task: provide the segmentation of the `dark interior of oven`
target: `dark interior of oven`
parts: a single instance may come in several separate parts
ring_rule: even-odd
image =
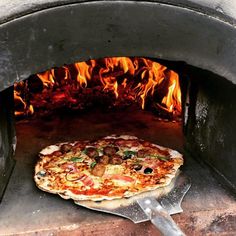
[[[23,38],[15,43],[20,48],[26,33],[44,42],[46,46],[38,45],[37,51],[33,51],[36,46],[34,39],[28,46],[33,59],[39,63],[35,65],[26,56],[25,63],[18,62],[20,70],[27,71],[27,76],[15,81],[15,89],[11,81],[0,94],[2,154],[13,158],[3,159],[3,166],[7,166],[0,179],[0,191],[4,193],[0,207],[0,234],[47,234],[52,233],[89,235],[95,233],[99,235],[117,235],[130,233],[146,235],[156,234],[155,228],[148,222],[135,225],[129,220],[107,214],[95,212],[74,205],[72,200],[66,201],[52,194],[42,192],[33,183],[33,170],[40,150],[46,146],[59,142],[98,138],[115,133],[135,135],[141,138],[179,151],[184,154],[185,163],[181,170],[191,178],[192,186],[181,205],[185,212],[172,216],[186,234],[202,234],[223,233],[234,234],[235,229],[235,158],[235,137],[236,123],[235,84],[224,77],[220,67],[216,69],[208,63],[209,58],[205,55],[211,55],[211,51],[203,50],[203,62],[194,63],[195,58],[185,54],[174,53],[175,42],[171,42],[166,50],[171,33],[160,41],[166,40],[158,49],[163,50],[165,56],[156,54],[157,48],[151,47],[160,35],[155,35],[147,48],[140,46],[145,40],[136,27],[131,34],[138,33],[136,42],[133,37],[127,36],[127,40],[123,41],[122,37],[126,38],[127,29],[122,29],[123,21],[117,23],[124,6],[119,3],[116,14],[111,17],[110,12],[114,12],[114,5],[105,4],[102,18],[95,2],[90,8],[85,4],[82,8],[78,7],[82,19],[86,19],[87,15],[96,12],[95,18],[98,22],[98,31],[105,31],[107,35],[97,34],[98,46],[94,47],[94,37],[88,37],[86,30],[92,22],[81,21],[80,25],[82,38],[76,47],[83,45],[83,51],[74,49],[71,31],[77,27],[77,21],[71,21],[71,29],[67,28],[69,23],[62,22],[62,29],[68,31],[65,38],[61,39],[60,31],[53,31],[44,39],[42,34],[55,27],[55,19],[60,19],[69,12],[74,15],[70,8],[77,9],[70,5],[64,14],[62,8],[58,8],[59,15],[50,15],[52,22],[45,27],[43,15],[37,19],[39,31],[32,33],[26,23],[21,33],[14,27],[7,32],[14,38],[15,34]],[[29,89],[40,98],[43,84],[38,79],[36,73],[54,68],[77,61],[81,54],[80,62],[90,59],[112,56],[141,56],[158,63],[178,74],[181,91],[181,112],[170,112],[152,104],[157,100],[162,101],[163,97],[147,95],[145,108],[142,110],[142,99],[121,100],[115,98],[114,83],[112,83],[113,90],[103,93],[99,87],[95,97],[94,86],[84,86],[82,100],[87,107],[77,102],[76,109],[69,103],[64,103],[68,99],[61,91],[54,96],[59,102],[52,105],[50,99],[33,113],[29,101]],[[150,12],[160,15],[163,21],[159,27],[165,29],[165,18],[161,13],[163,5],[156,13],[144,4],[139,12],[139,6],[127,4],[127,9],[134,15],[130,23],[140,13],[149,22]],[[107,75],[115,79],[122,85],[129,73],[116,69]],[[15,100],[14,110],[14,88],[16,97],[17,86],[23,95],[24,101]],[[10,44],[11,50],[16,50],[15,61],[22,57],[23,51]],[[56,77],[66,77],[66,68],[57,71]],[[172,61],[158,58],[169,58],[167,50],[173,51]],[[47,57],[37,55],[38,50],[47,51]],[[194,21],[198,30],[203,23],[192,20],[191,25]],[[193,45],[183,45],[182,52]],[[134,46],[127,47],[126,43],[131,40]],[[15,130],[17,139],[16,153],[12,156],[16,145]],[[224,50],[218,45],[218,55]],[[213,33],[206,36],[203,40],[213,37]],[[185,22],[184,18],[179,21],[180,26]],[[218,28],[215,29],[213,23],[209,23],[217,33]],[[34,27],[35,22],[31,21],[29,26]],[[16,120],[13,113],[19,111]],[[29,74],[25,65],[33,72]],[[103,23],[106,17],[110,23]],[[121,40],[116,38],[117,34],[121,35]],[[6,183],[9,176],[11,176],[6,188]],[[94,50],[90,56],[90,47]],[[127,89],[124,85],[121,93]],[[187,55],[190,60],[184,60]],[[124,15],[124,22],[128,15]],[[3,53],[7,52],[3,46]],[[178,27],[175,28],[178,36]],[[77,75],[79,69],[73,74]],[[12,77],[13,72],[7,76]],[[164,86],[165,91],[169,86]],[[87,26],[82,28],[83,23]],[[140,25],[145,24],[139,21]],[[68,45],[71,50],[67,50]]]

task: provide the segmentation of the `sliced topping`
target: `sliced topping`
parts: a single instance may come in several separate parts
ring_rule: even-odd
[[[70,161],[75,162],[83,162],[84,159],[81,157],[72,157],[70,160]]]
[[[46,176],[46,171],[42,170],[40,171],[36,174],[42,177]]]
[[[137,163],[138,164],[134,164],[133,167],[134,170],[138,171],[142,169],[142,165]]]
[[[147,154],[147,152],[148,154],[147,149],[142,149],[137,152],[137,156],[140,158],[144,158]]]
[[[144,169],[144,173],[147,174],[151,174],[153,171],[153,169],[148,167]]]
[[[130,147],[137,147],[139,146],[139,142],[135,140],[130,139],[132,140],[130,140],[118,139],[115,141],[115,144],[119,146]]]
[[[60,150],[62,153],[66,153],[71,151],[73,146],[69,144],[62,144],[60,148]]]
[[[54,156],[59,157],[63,154],[59,151],[54,151],[54,152],[50,154],[50,156]],[[49,156],[49,155],[48,154],[48,156]]]
[[[134,182],[134,179],[132,177],[123,175],[115,174],[113,174],[105,176],[113,180],[118,180],[128,182]]]
[[[92,187],[94,186],[94,183],[91,177],[90,177],[85,174],[79,174],[67,173],[66,176],[67,181],[71,181],[72,182],[77,181],[81,181],[85,186]]]
[[[94,186],[94,183],[91,177],[90,177],[85,174],[84,173],[80,180],[83,184],[90,187]]]
[[[103,148],[103,153],[106,155],[111,156],[115,154],[119,149],[118,147],[114,146],[107,146]]]
[[[77,173],[74,173],[70,172],[66,174],[65,177],[67,181],[77,181],[79,180],[84,176]]]
[[[142,141],[141,144],[145,147],[151,147],[152,145],[150,142],[146,141]]]
[[[90,164],[90,168],[94,168],[94,166],[98,163],[95,161]]]
[[[74,143],[73,147],[72,148],[73,152],[74,150],[75,152],[79,150],[83,150],[86,146],[88,142],[89,141],[82,141]]]
[[[95,157],[99,156],[99,152],[98,152],[97,148],[93,147],[88,147],[84,149],[84,153],[87,155],[91,158],[97,158]]]
[[[115,165],[117,165],[122,164],[123,160],[121,156],[117,154],[114,154],[114,155],[110,157],[110,162],[108,163]]]
[[[168,156],[152,155],[148,155],[152,158],[156,158],[163,161],[169,161],[170,159],[170,157]]]
[[[133,157],[137,154],[137,152],[129,150],[128,150],[124,151],[123,161],[124,160],[125,160],[129,159]]]
[[[161,154],[158,154],[157,150],[152,148],[147,148],[139,150],[137,154],[138,158],[154,158],[165,161],[167,161],[171,158],[169,156],[165,156]]]
[[[43,155],[49,155],[53,153],[54,152],[59,150],[59,146],[57,145],[51,145],[47,147],[40,151],[40,154]]]
[[[105,172],[106,168],[107,167],[103,164],[99,163],[97,163],[92,169],[91,173],[96,176],[101,177],[102,177]]]
[[[66,163],[65,163],[60,166],[63,170],[65,170],[70,172],[74,172],[78,170],[77,169],[74,164]]]
[[[165,156],[169,156],[170,154],[168,150],[169,149],[162,149],[156,146],[155,147],[155,148],[158,152],[159,154]]]
[[[106,155],[102,155],[104,156],[100,156],[96,157],[96,162],[98,163],[105,164],[105,165],[109,163],[110,159],[110,157]]]

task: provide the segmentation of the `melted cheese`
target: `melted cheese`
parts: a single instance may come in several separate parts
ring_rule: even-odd
[[[105,174],[104,175],[120,174],[122,174],[124,171],[124,167],[120,165],[110,165],[110,164],[106,166]]]

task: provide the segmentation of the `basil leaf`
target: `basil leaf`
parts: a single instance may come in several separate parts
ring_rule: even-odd
[[[95,161],[90,164],[90,168],[94,168],[97,163]]]
[[[83,158],[79,157],[73,157],[69,160],[71,161],[76,162],[83,162]]]

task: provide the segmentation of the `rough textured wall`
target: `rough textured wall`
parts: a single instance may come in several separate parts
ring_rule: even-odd
[[[0,93],[0,201],[2,196],[2,195],[8,182],[8,179],[11,173],[14,161],[13,160],[13,154],[15,150],[16,144],[15,130],[13,118],[13,88],[10,88]]]
[[[13,0],[15,1],[7,0],[1,0],[0,5],[0,23],[5,22],[20,16],[26,15],[33,12],[43,10],[43,9],[62,5],[83,2],[89,2],[89,0],[23,0],[25,1],[19,0]],[[213,15],[222,19],[228,20],[232,22],[236,22],[236,1],[228,0],[152,0],[152,2],[170,4],[178,6],[184,7],[205,13],[208,12]],[[124,0],[124,2],[129,2],[126,0]],[[149,2],[147,1],[141,1],[144,2]],[[113,0],[114,2],[118,0]]]
[[[236,188],[236,170],[235,172],[236,163],[236,86],[227,81],[215,78],[214,74],[204,72],[200,73],[194,70],[193,73],[194,78],[192,79],[190,89],[190,98],[189,115],[187,123],[185,127],[186,143],[187,149],[196,157],[206,162],[219,172],[229,181],[234,188]]]

